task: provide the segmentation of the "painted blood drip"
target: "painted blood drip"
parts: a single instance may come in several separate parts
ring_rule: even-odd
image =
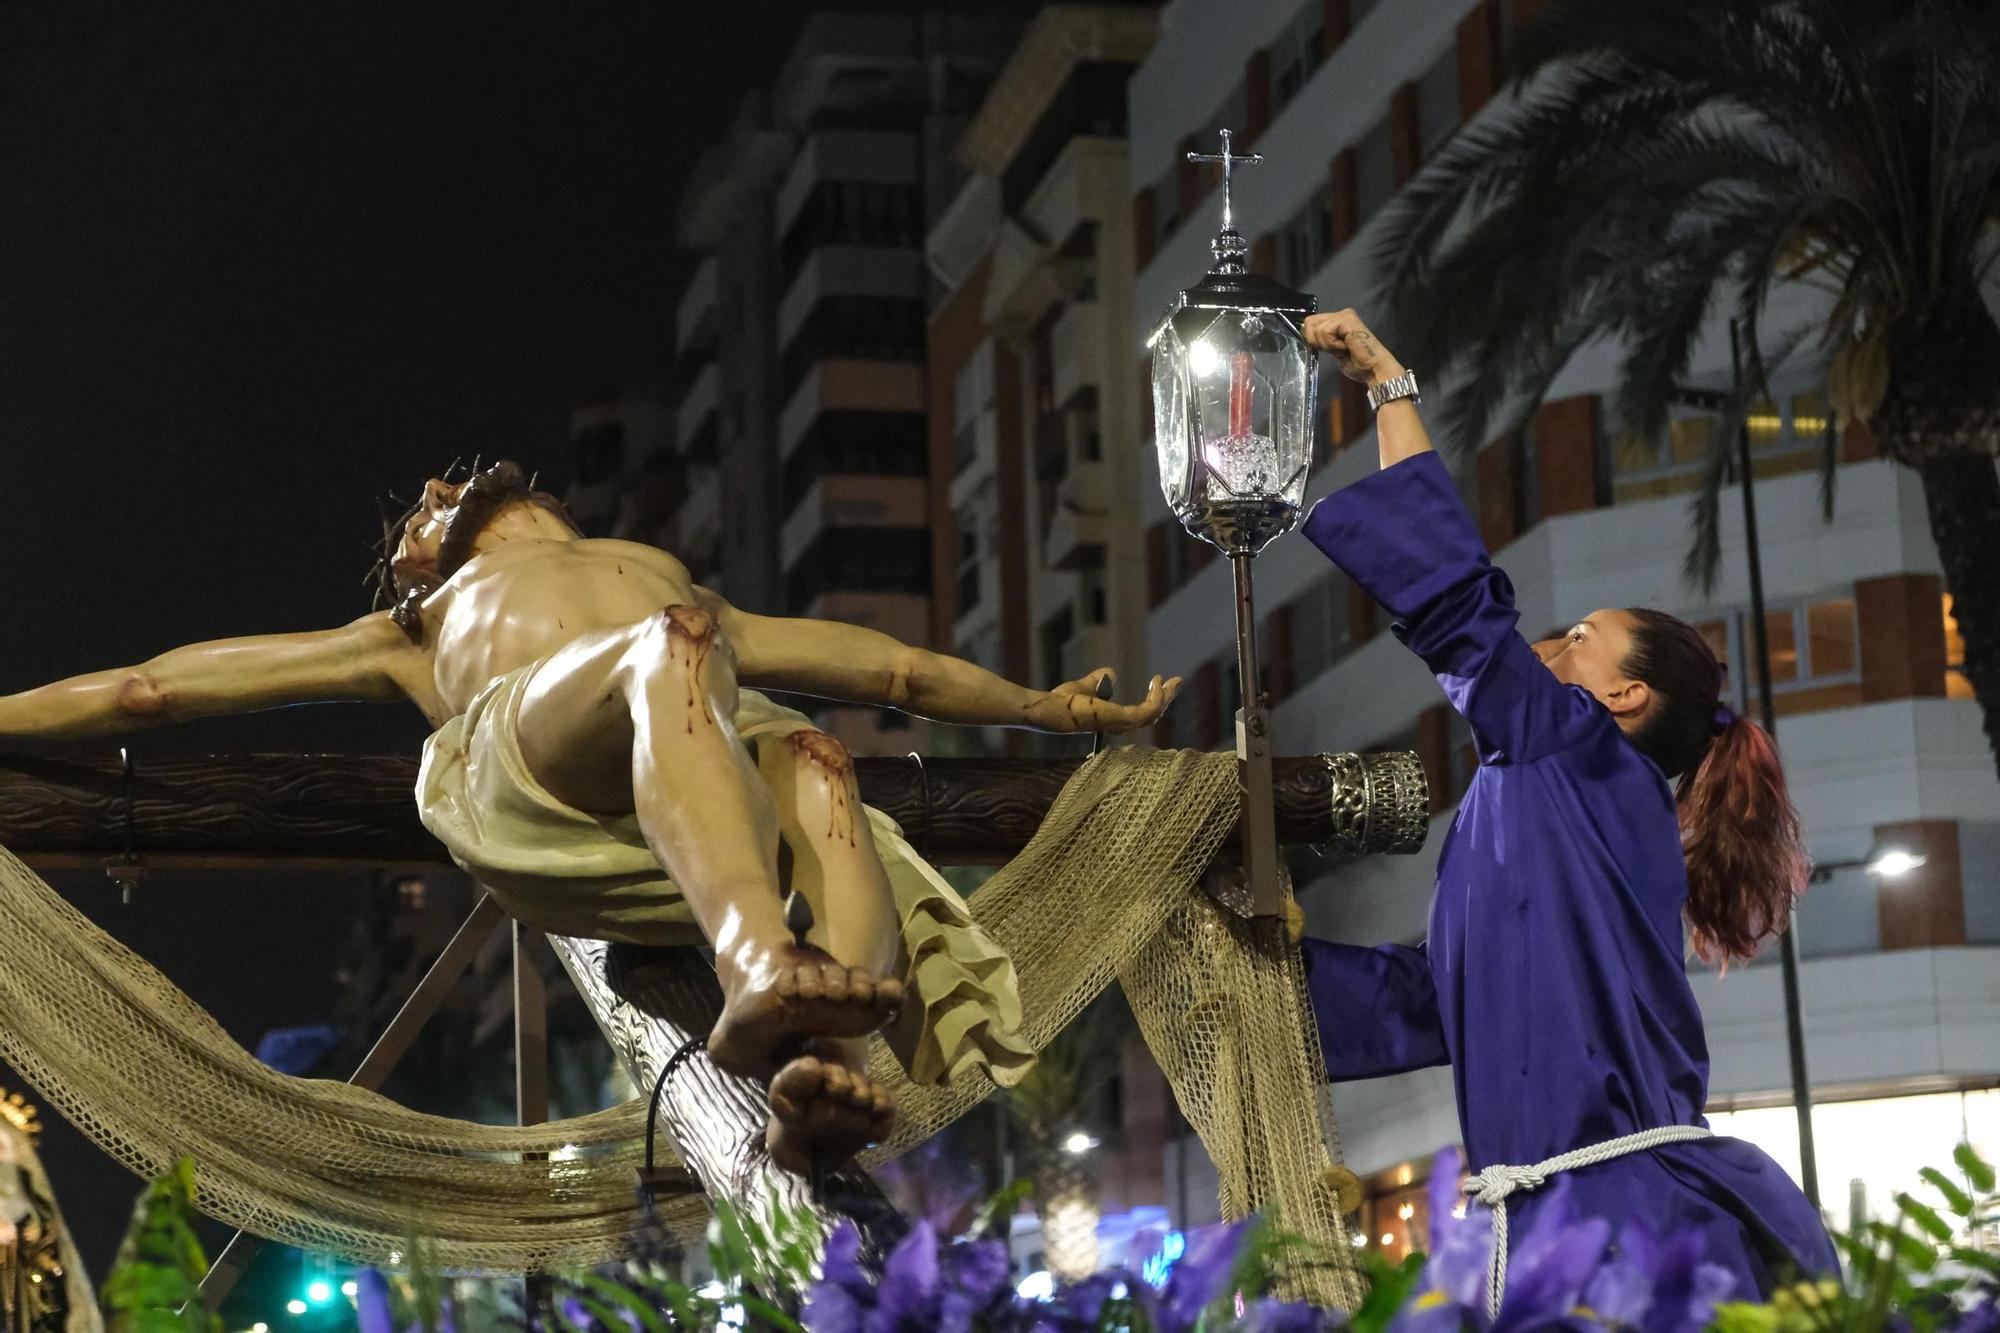
[[[804,730],[792,733],[792,742],[806,761],[825,772],[829,789],[827,840],[836,842],[845,841],[851,846],[858,846],[858,832],[854,807],[856,793],[851,760],[839,742],[821,732]]]
[[[690,654],[689,668],[685,673],[687,685],[687,733],[693,734],[695,717],[699,715],[711,727],[717,725],[710,709],[703,706],[698,697],[703,669],[715,643],[715,636],[711,632],[693,632],[674,609],[669,609],[669,661],[675,660],[677,642],[686,641]],[[701,628],[706,631],[709,627],[704,623]]]

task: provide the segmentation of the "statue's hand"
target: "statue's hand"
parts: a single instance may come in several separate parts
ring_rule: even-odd
[[[1116,680],[1113,670],[1106,666],[1047,692],[1026,709],[1028,723],[1043,730],[1059,732],[1100,731],[1120,734],[1154,724],[1181,689],[1182,678],[1152,677],[1145,700],[1135,705],[1120,704],[1098,696],[1099,686]]]

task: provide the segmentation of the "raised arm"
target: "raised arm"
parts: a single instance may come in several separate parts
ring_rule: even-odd
[[[1151,725],[1178,691],[1182,682],[1153,677],[1144,701],[1128,706],[1096,698],[1096,687],[1111,671],[1106,667],[1047,692],[1016,685],[972,663],[905,644],[882,632],[838,622],[760,616],[738,610],[704,589],[703,602],[716,614],[736,653],[741,683],[849,701],[891,706],[938,721],[972,725],[1016,726],[1054,732],[1102,731],[1123,732]]]
[[[223,639],[176,648],[139,665],[82,675],[0,698],[0,737],[80,738],[122,733],[201,716],[252,711],[301,702],[345,700],[396,700],[405,696],[400,681],[421,656],[384,611],[332,630]]]
[[[1481,537],[1446,468],[1432,449],[1412,399],[1385,403],[1376,420],[1383,469],[1321,499],[1303,524],[1303,534],[1394,617],[1393,630],[1434,671],[1452,705],[1468,720],[1482,764],[1526,763],[1574,743],[1595,727],[1616,724],[1584,690],[1560,683],[1519,633],[1511,583],[1490,561]],[[1350,311],[1308,318],[1307,341],[1334,353],[1348,376],[1374,384],[1400,374],[1402,368]]]

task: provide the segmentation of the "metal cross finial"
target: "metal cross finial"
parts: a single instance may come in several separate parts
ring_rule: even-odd
[[[1261,154],[1254,153],[1239,155],[1231,152],[1232,132],[1224,127],[1220,132],[1222,143],[1221,154],[1205,154],[1191,151],[1186,154],[1188,161],[1207,162],[1219,162],[1222,167],[1222,181],[1223,201],[1222,226],[1225,231],[1232,229],[1231,170],[1232,163],[1260,164],[1264,159]]]

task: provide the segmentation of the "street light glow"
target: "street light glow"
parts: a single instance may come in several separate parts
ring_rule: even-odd
[[[1900,879],[1927,862],[1926,856],[1899,845],[1892,845],[1880,849],[1866,866],[1867,873],[1883,879]]]
[[[1071,1155],[1083,1155],[1098,1146],[1098,1140],[1083,1131],[1077,1131],[1070,1134],[1063,1143],[1064,1150]]]

